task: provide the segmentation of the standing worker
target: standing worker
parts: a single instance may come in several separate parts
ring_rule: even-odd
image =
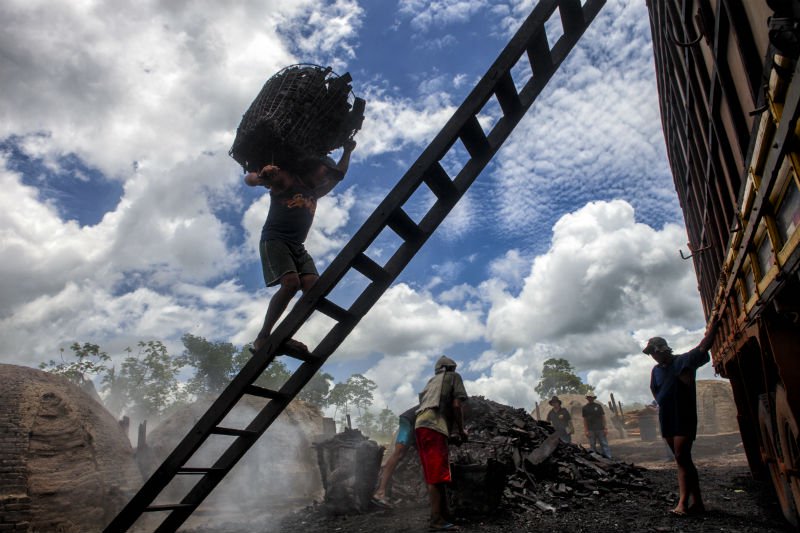
[[[696,389],[696,370],[710,361],[708,350],[712,346],[718,323],[714,322],[701,342],[693,350],[676,356],[662,337],[652,337],[642,352],[651,356],[657,363],[652,369],[650,387],[659,408],[659,421],[662,435],[673,454],[678,468],[679,498],[677,505],[670,512],[676,515],[701,514],[705,511],[700,489],[698,472],[690,455],[697,428]]]
[[[462,405],[467,396],[461,376],[455,372],[456,362],[444,355],[435,363],[435,376],[429,380],[420,396],[420,403],[415,424],[415,431],[419,455],[428,490],[431,509],[430,531],[458,531],[459,527],[453,524],[447,508],[446,485],[451,482],[451,474],[449,465],[448,438],[452,438],[458,441],[466,440],[467,433],[464,427]]]
[[[610,459],[611,455],[607,438],[607,428],[606,419],[603,407],[595,401],[597,397],[593,392],[586,395],[587,403],[582,409],[582,415],[584,420],[585,432],[592,450],[596,453],[601,453],[605,457]],[[598,443],[600,446],[600,451],[598,452],[597,447]]]
[[[373,502],[378,505],[384,507],[391,507],[386,498],[386,492],[388,485],[395,470],[400,461],[404,458],[409,448],[416,446],[415,431],[416,413],[420,405],[416,405],[399,415],[399,422],[398,431],[393,452],[384,466],[379,485],[373,497]]]
[[[263,325],[253,344],[253,348],[256,352],[264,345],[275,324],[298,290],[305,292],[316,283],[319,275],[312,258],[305,249],[304,244],[312,224],[318,199],[327,194],[344,178],[348,168],[351,154],[356,145],[355,141],[349,140],[345,145],[340,161],[336,164],[329,156],[322,159],[309,159],[298,162],[295,168],[283,168],[268,164],[259,171],[246,174],[244,181],[249,186],[263,186],[269,189],[270,205],[267,217],[263,227],[259,246],[265,283],[269,287],[280,285],[270,300]],[[307,346],[293,339],[288,339],[284,346],[307,353]]]
[[[574,428],[572,423],[571,416],[568,410],[562,407],[562,402],[555,394],[548,403],[552,406],[552,410],[547,414],[547,421],[551,423],[563,442],[567,443],[571,443],[571,436],[574,432]]]

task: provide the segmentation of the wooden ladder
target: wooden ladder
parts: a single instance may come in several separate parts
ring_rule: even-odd
[[[310,290],[304,294],[274,331],[266,343],[250,360],[137,493],[105,529],[105,533],[120,533],[129,530],[143,513],[165,513],[165,517],[155,532],[175,532],[303,388],[388,288],[446,217],[505,141],[600,10],[605,0],[542,0],[541,0],[490,68],[443,128],[333,261]],[[281,345],[295,334],[315,311],[333,319],[333,326],[310,353],[287,352]],[[253,384],[273,360],[280,354],[299,359],[301,363],[279,390],[271,390]],[[245,394],[270,400],[243,430],[221,426],[222,421]],[[186,466],[196,451],[211,435],[223,435],[235,438],[213,465],[204,468]],[[339,282],[353,268],[369,282],[347,309],[327,298]],[[157,505],[153,503],[175,476],[193,476],[199,479],[179,503]],[[382,265],[367,254],[368,248],[387,227],[402,241],[389,259]],[[418,188],[425,186],[437,199],[417,224],[402,207]],[[439,162],[454,146],[459,139],[470,157],[453,179]],[[478,115],[494,95],[503,114],[487,134],[479,122]],[[551,48],[544,25],[557,11],[560,16],[562,34]],[[518,75],[528,79],[521,90],[517,90],[512,73],[516,66],[521,71]]]

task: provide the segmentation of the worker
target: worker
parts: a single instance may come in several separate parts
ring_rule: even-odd
[[[591,449],[596,453],[600,453],[605,457],[610,459],[611,455],[607,437],[607,427],[605,413],[602,405],[596,402],[596,395],[590,392],[586,395],[587,403],[582,409],[582,416],[584,421],[585,433],[588,439]],[[597,450],[599,443],[600,451]]]
[[[399,415],[399,421],[398,430],[393,452],[384,465],[379,485],[373,496],[373,503],[381,507],[391,507],[386,497],[386,492],[392,476],[398,464],[405,456],[409,448],[416,446],[415,432],[414,430],[416,419],[416,415],[419,405],[415,406],[405,411]]]
[[[457,442],[465,441],[468,436],[464,426],[462,404],[468,398],[461,376],[454,371],[458,365],[451,359],[443,354],[435,363],[435,375],[429,380],[420,396],[420,403],[415,424],[415,433],[420,460],[428,490],[431,510],[429,531],[458,531],[459,527],[454,524],[447,508],[446,487],[452,480],[449,464],[448,439]]]
[[[714,322],[701,342],[694,348],[686,353],[675,355],[664,338],[658,337],[650,338],[642,352],[651,356],[657,363],[651,371],[650,387],[658,407],[659,421],[662,435],[673,454],[678,470],[679,498],[676,507],[669,512],[679,516],[704,513],[705,509],[701,494],[698,471],[692,460],[691,451],[697,428],[696,389],[696,370],[710,361],[708,352],[713,342],[719,322]]]
[[[301,161],[293,168],[283,168],[273,165],[266,165],[260,171],[247,173],[244,180],[248,186],[262,186],[269,189],[270,205],[267,217],[263,227],[259,248],[266,287],[279,286],[269,303],[263,325],[253,344],[253,348],[256,352],[264,345],[275,324],[298,290],[305,292],[318,280],[319,275],[313,260],[303,246],[312,224],[318,199],[327,194],[343,179],[348,169],[351,155],[356,145],[355,141],[350,140],[345,143],[342,155],[337,164],[329,156],[321,160],[312,158]],[[304,352],[308,351],[306,345],[290,338],[283,346]]]
[[[563,442],[567,443],[571,443],[571,436],[574,432],[571,416],[568,410],[562,407],[562,402],[555,394],[548,403],[553,407],[547,416],[547,421],[551,423]]]

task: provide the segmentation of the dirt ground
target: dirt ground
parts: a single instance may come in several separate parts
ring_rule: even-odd
[[[697,517],[675,517],[668,512],[677,501],[677,482],[674,464],[663,442],[643,442],[631,439],[611,441],[612,452],[616,459],[646,467],[644,475],[649,482],[649,489],[636,491],[601,493],[590,498],[566,498],[555,512],[547,511],[519,512],[506,508],[491,516],[460,518],[457,522],[463,532],[482,532],[535,531],[575,533],[632,532],[760,532],[791,531],[783,519],[778,506],[768,488],[752,479],[738,434],[699,437],[694,449],[695,461],[699,469],[708,513]],[[266,528],[251,526],[251,531],[261,533],[294,533],[298,531],[309,533],[381,532],[386,533],[427,531],[428,508],[423,503],[399,506],[389,510],[379,509],[369,513],[347,516],[328,516],[322,506],[314,506],[288,515],[277,524]],[[222,528],[217,533],[229,533]]]

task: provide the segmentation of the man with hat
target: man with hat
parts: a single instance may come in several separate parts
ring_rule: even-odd
[[[552,406],[552,410],[547,414],[547,421],[552,424],[556,432],[560,434],[561,440],[566,443],[571,443],[571,436],[574,431],[569,411],[562,407],[562,402],[555,394],[548,403]]]
[[[710,358],[708,351],[712,345],[719,323],[714,320],[703,340],[693,349],[683,354],[675,355],[664,338],[652,337],[642,351],[652,357],[657,363],[652,369],[650,387],[653,395],[659,407],[659,421],[662,435],[673,453],[678,468],[679,499],[675,508],[670,511],[674,514],[683,516],[692,513],[700,514],[705,511],[700,489],[698,472],[691,457],[691,448],[696,435],[697,421],[695,376],[698,368],[709,362]]]
[[[467,432],[464,426],[462,404],[468,399],[461,376],[455,372],[456,362],[443,354],[435,363],[435,375],[429,380],[420,396],[420,403],[416,411],[415,432],[417,447],[428,491],[431,510],[429,531],[458,531],[459,527],[452,523],[447,506],[446,486],[452,481],[449,463],[448,438],[458,443],[467,439]]]
[[[597,397],[592,391],[586,395],[587,403],[582,409],[582,415],[584,420],[585,432],[591,448],[595,453],[600,453],[605,457],[610,459],[611,455],[607,438],[607,428],[605,415],[603,407],[595,401]],[[598,452],[597,445],[600,444],[600,451]]]

